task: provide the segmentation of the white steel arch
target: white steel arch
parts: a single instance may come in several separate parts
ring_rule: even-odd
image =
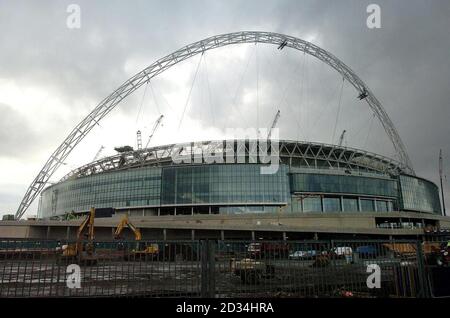
[[[52,154],[46,162],[44,166],[32,182],[22,200],[15,215],[15,219],[20,219],[30,205],[43,189],[52,175],[60,166],[71,152],[91,130],[103,118],[117,105],[125,98],[151,79],[176,64],[200,53],[216,48],[234,44],[247,43],[264,43],[278,45],[279,50],[287,46],[315,57],[332,67],[344,77],[358,91],[360,99],[364,99],[377,117],[391,140],[405,171],[414,174],[406,149],[398,133],[383,107],[363,81],[346,65],[335,56],[323,49],[311,43],[292,36],[269,32],[253,31],[244,31],[213,36],[188,45],[158,60],[126,81],[111,94],[101,101],[71,132],[62,143]]]

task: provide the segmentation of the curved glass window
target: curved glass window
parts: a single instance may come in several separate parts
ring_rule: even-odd
[[[343,211],[346,212],[352,212],[359,211],[357,198],[343,198]]]
[[[310,192],[333,193],[357,194],[378,196],[395,197],[398,195],[397,184],[396,180],[367,177],[340,175],[314,174],[309,174],[305,173],[301,174],[290,174],[291,191],[296,192]]]
[[[405,210],[409,210],[439,214],[441,214],[441,207],[438,187],[434,183],[415,177],[402,175],[399,177],[402,199],[402,208]]]
[[[280,166],[277,173],[273,174],[261,174],[261,165],[256,164],[224,165],[212,165],[169,167],[164,167],[162,173],[162,182],[161,205],[168,205],[199,204],[223,204],[240,203],[257,204],[264,203],[268,204],[278,203],[282,203],[286,204],[289,192],[288,187],[287,167],[283,165]]]
[[[307,197],[303,199],[303,211],[306,212],[322,212],[322,201],[320,197]]]
[[[341,209],[340,198],[326,197],[323,199],[323,203],[324,211],[327,212],[337,212],[341,211]]]

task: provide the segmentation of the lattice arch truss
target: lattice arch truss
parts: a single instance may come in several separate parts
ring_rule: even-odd
[[[27,209],[45,186],[50,178],[65,160],[70,153],[97,124],[116,106],[124,99],[143,85],[147,83],[154,77],[176,64],[194,56],[212,49],[234,44],[247,43],[263,43],[276,45],[282,48],[287,47],[298,50],[315,57],[332,67],[344,77],[357,91],[361,99],[365,100],[381,123],[392,143],[403,169],[414,175],[410,160],[403,142],[389,117],[381,104],[362,80],[345,64],[329,52],[311,43],[295,37],[271,32],[249,31],[244,31],[213,36],[188,45],[158,60],[126,81],[111,94],[101,101],[71,132],[49,158],[41,170],[31,183],[22,200],[15,215],[16,220],[21,218]]]

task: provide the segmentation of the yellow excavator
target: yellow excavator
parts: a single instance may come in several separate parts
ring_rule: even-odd
[[[63,245],[61,249],[62,252],[60,256],[63,261],[70,262],[75,262],[80,264],[89,265],[93,265],[97,264],[97,257],[95,253],[94,242],[94,230],[95,208],[91,208],[90,211],[79,227],[77,231],[77,238],[76,243],[73,244]],[[87,233],[83,233],[86,231],[87,229]]]
[[[126,260],[130,259],[144,259],[157,257],[159,253],[159,248],[158,244],[154,244],[144,245],[140,242],[142,238],[142,235],[139,229],[133,225],[129,219],[126,213],[119,223],[115,231],[114,236],[115,239],[121,239],[121,234],[125,227],[127,227],[134,233],[135,239],[137,243],[136,249],[134,249],[129,253],[125,253],[124,257]]]

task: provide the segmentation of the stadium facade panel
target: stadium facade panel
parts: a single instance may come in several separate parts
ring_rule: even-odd
[[[272,174],[261,173],[261,168],[267,166],[251,157],[251,149],[259,149],[259,145],[246,140],[235,143],[231,150],[227,141],[206,142],[164,146],[122,153],[96,161],[72,171],[58,183],[46,188],[41,194],[38,213],[38,218],[51,218],[73,212],[78,213],[87,211],[92,207],[110,207],[120,210],[135,211],[141,215],[237,214],[256,213],[297,213],[320,212],[328,213],[351,212],[375,212],[406,211],[441,214],[438,187],[430,181],[407,174],[399,163],[385,157],[355,149],[330,145],[280,140],[277,146],[278,169]],[[191,160],[198,149],[207,149],[216,159],[214,164],[204,156],[197,160]],[[216,160],[221,153],[224,158],[231,153],[235,160],[241,158],[232,162]],[[274,155],[275,149],[269,149]]]

